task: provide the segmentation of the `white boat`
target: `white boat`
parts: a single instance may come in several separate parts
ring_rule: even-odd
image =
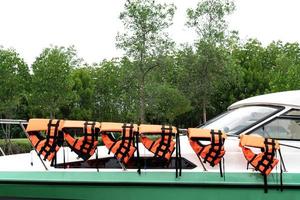
[[[208,162],[204,163],[199,158],[190,144],[189,137],[185,134],[187,130],[181,130],[179,135],[181,158],[181,176],[174,176],[177,162],[174,153],[168,165],[163,165],[155,158],[151,152],[140,143],[131,161],[124,165],[104,146],[97,146],[97,155],[93,154],[86,162],[68,147],[61,147],[57,153],[55,163],[47,160],[42,160],[43,156],[34,150],[29,153],[3,156],[0,157],[0,184],[12,183],[23,189],[27,186],[40,184],[40,191],[35,196],[30,193],[19,193],[8,192],[3,196],[26,197],[49,197],[41,185],[50,185],[65,188],[64,195],[59,194],[53,196],[59,198],[84,199],[88,197],[97,199],[97,195],[90,191],[110,194],[109,198],[118,198],[123,195],[112,189],[105,190],[102,186],[95,190],[91,189],[93,185],[112,185],[118,188],[124,188],[132,195],[136,193],[138,189],[129,189],[130,185],[140,186],[144,189],[150,188],[154,191],[160,192],[159,196],[154,194],[148,199],[167,197],[173,191],[174,198],[178,199],[187,194],[193,197],[202,194],[208,195],[213,199],[219,195],[214,191],[222,191],[229,186],[235,189],[224,193],[224,199],[232,199],[232,195],[248,195],[249,199],[259,196],[266,199],[277,198],[291,197],[299,194],[293,188],[300,188],[300,90],[261,95],[233,103],[227,111],[197,128],[205,130],[220,130],[227,135],[224,145],[225,154],[221,161],[222,165],[212,167]],[[264,138],[271,138],[276,140],[280,147],[281,159],[277,151],[278,163],[267,178],[267,186],[261,173],[249,165],[249,160],[246,160],[240,145],[241,135],[247,135]],[[69,189],[74,185],[86,185],[87,190],[84,195],[79,196],[78,192]],[[259,148],[251,148],[255,154],[262,153]],[[141,166],[141,173],[137,173],[139,162]],[[202,144],[209,144],[211,141],[202,141]],[[0,188],[0,197],[5,192]],[[175,192],[174,188],[182,188]],[[213,191],[206,188],[213,187]],[[137,156],[142,162],[138,161]],[[280,189],[284,188],[283,193]],[[247,188],[256,188],[251,190]],[[261,188],[265,187],[265,191]]]

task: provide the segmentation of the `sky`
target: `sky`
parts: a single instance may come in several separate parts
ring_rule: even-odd
[[[78,52],[78,56],[82,58],[89,64],[98,63],[105,59],[122,56],[122,51],[115,47],[117,33],[124,30],[122,24],[118,17],[123,8],[125,0],[0,0],[0,46],[7,48],[14,48],[25,60],[28,64],[32,64],[36,57],[42,52],[43,48],[53,45],[64,46],[74,45]],[[274,40],[281,40],[285,42],[300,42],[300,29],[299,24],[300,14],[299,10],[300,6],[300,1],[296,0],[235,0],[236,9],[234,13],[228,17],[229,29],[238,31],[243,42],[250,38],[256,38],[266,45]],[[196,34],[185,26],[187,8],[194,8],[199,0],[158,0],[161,2],[174,3],[177,7],[173,25],[168,30],[170,36],[177,44],[186,43],[192,44],[196,38]]]

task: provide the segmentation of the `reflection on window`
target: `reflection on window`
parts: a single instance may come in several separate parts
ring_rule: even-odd
[[[275,119],[275,120],[265,125],[254,131],[253,132],[253,133],[258,134],[266,138],[286,139],[300,139],[300,119]]]
[[[292,109],[292,110],[286,113],[285,115],[290,116],[295,116],[300,117],[300,110]]]
[[[268,116],[278,111],[278,108],[273,107],[261,106],[246,106],[248,107],[243,107],[228,111],[228,112],[215,119],[214,119],[203,126],[200,128],[213,129],[219,129],[227,133],[232,135],[234,134],[238,134],[243,130],[251,126],[264,119]]]

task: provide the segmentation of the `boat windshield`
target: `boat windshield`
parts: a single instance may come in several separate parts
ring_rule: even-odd
[[[279,108],[274,107],[262,106],[249,106],[245,107],[241,107],[236,109],[230,110],[219,116],[211,120],[202,126],[201,127],[201,128],[212,129],[218,129],[223,131],[230,135],[237,135],[239,134],[246,129],[254,125],[263,120],[269,116],[274,114],[278,112]]]

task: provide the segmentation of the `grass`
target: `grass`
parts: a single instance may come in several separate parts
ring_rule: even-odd
[[[15,139],[11,139],[11,142],[17,144],[21,144],[22,145],[26,144],[30,145],[30,143],[28,139],[26,138],[17,138]],[[5,141],[4,139],[0,139],[0,145],[4,145]]]
[[[12,152],[13,154],[22,153],[26,153],[31,151],[32,149],[31,145],[28,139],[26,138],[19,138],[15,139],[11,139],[11,146]],[[5,154],[9,154],[8,150],[8,146],[5,144],[5,140],[4,139],[0,139],[0,146],[5,153]]]

